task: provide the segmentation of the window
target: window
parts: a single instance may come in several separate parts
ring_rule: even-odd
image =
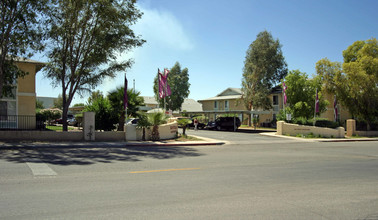
[[[278,97],[279,96],[275,95],[273,97],[273,105],[279,105]]]
[[[229,107],[229,101],[227,100],[225,100],[225,109],[227,110]]]
[[[0,101],[0,116],[7,116],[7,102],[3,101]]]
[[[214,101],[214,109],[218,109],[218,101]]]

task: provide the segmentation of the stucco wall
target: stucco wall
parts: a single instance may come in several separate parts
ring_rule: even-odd
[[[16,63],[19,69],[29,73],[23,77],[19,77],[18,80],[18,92],[29,93],[35,93],[35,82],[36,68],[36,64],[32,63]]]
[[[173,122],[168,124],[160,125],[159,127],[159,131],[160,139],[163,140],[168,139],[172,139],[176,137],[176,134],[178,130],[178,127],[177,122]],[[136,125],[127,125],[126,127],[125,125],[126,131],[126,140],[129,141],[142,140],[142,129],[140,129],[136,128]],[[150,129],[145,129],[145,136],[146,140],[150,140],[151,136],[152,127],[148,128]]]
[[[280,121],[278,122],[277,123],[277,134],[280,135],[289,135],[294,136],[298,134],[302,134],[306,135],[311,133],[315,135],[316,136],[320,135],[323,137],[327,137],[344,138],[345,136],[345,130],[342,126],[336,129],[326,128],[321,127],[309,126],[293,124],[285,123],[284,121]]]
[[[16,63],[19,69],[20,69],[28,73],[28,74],[23,77],[19,77],[17,81],[17,91],[18,105],[17,107],[18,111],[18,115],[35,115],[36,96],[35,89],[36,64],[32,63]],[[35,124],[34,122],[34,126],[35,128]]]
[[[95,140],[98,141],[125,141],[125,132],[121,131],[105,131],[103,132],[95,132]]]
[[[83,139],[83,132],[79,131],[77,132],[70,131],[72,132],[66,132],[46,131],[0,131],[0,140],[15,140],[19,141],[23,140],[32,141],[82,141]]]

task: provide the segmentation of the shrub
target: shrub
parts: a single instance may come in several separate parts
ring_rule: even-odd
[[[62,110],[55,108],[53,109],[42,109],[38,111],[36,115],[37,119],[41,120],[42,121],[47,121],[51,122],[55,120],[60,118],[62,115]]]

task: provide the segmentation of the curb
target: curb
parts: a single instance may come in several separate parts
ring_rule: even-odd
[[[168,143],[140,142],[62,142],[57,143],[53,142],[30,142],[26,143],[14,142],[0,142],[0,150],[29,149],[47,149],[49,148],[54,149],[77,148],[75,149],[90,148],[113,148],[136,147],[158,147],[162,146],[166,147],[171,146],[171,147],[176,146],[203,146],[210,145],[208,146],[220,145],[224,145],[225,142],[216,141],[208,142],[196,142],[182,142],[176,143],[172,142],[172,143],[166,142]]]
[[[279,138],[283,138],[299,140],[303,141],[314,142],[351,142],[370,141],[378,141],[378,138],[351,138],[337,139],[333,139],[329,138],[327,139],[315,139],[317,138],[310,139],[295,137],[292,136],[278,135],[275,133],[260,133],[260,135],[274,137]]]

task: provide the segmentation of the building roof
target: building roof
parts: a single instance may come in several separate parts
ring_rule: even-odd
[[[198,102],[193,99],[184,99],[184,101],[181,107],[181,111],[194,112],[198,112],[202,111],[202,104]],[[158,105],[158,103],[155,98],[156,97],[146,96],[142,96],[145,104],[151,104]]]
[[[146,96],[142,96],[143,100],[144,98],[144,103],[147,104],[152,104],[157,105],[158,103],[155,98],[156,97]]]
[[[13,60],[16,62],[31,63],[36,64],[45,65],[47,64],[43,62],[30,59],[18,57],[17,57]]]
[[[242,88],[227,88],[216,96],[214,97],[209,98],[201,100],[198,100],[198,102],[206,101],[223,100],[227,100],[238,99],[242,98],[243,93],[241,89]],[[280,85],[279,85],[272,88],[271,93],[274,94],[282,93],[282,89]]]
[[[198,102],[193,99],[185,99],[181,107],[181,111],[185,111],[184,110],[188,112],[200,112],[204,109],[202,109],[202,104]]]
[[[198,100],[199,102],[204,101],[221,100],[239,99],[241,98],[243,93],[242,92],[240,88],[227,88],[227,89],[218,94],[217,96],[206,99],[200,100]]]

